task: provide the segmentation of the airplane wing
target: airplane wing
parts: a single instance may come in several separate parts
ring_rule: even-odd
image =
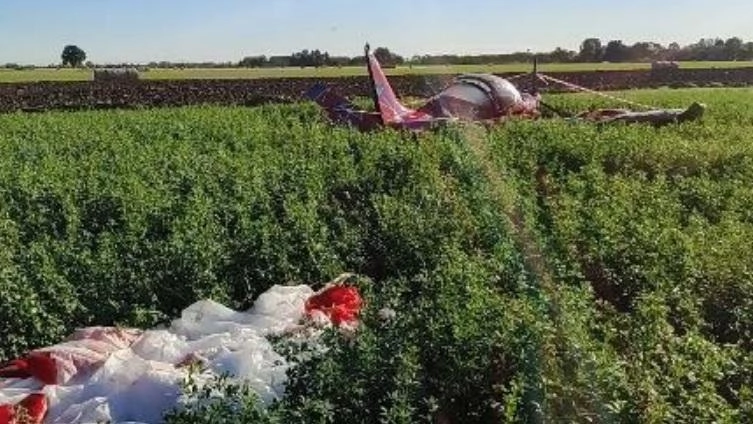
[[[376,128],[381,125],[381,118],[378,114],[366,112],[358,109],[354,104],[344,97],[334,92],[331,87],[321,83],[317,83],[308,90],[303,96],[315,102],[325,110],[330,120],[334,122],[353,125],[362,130],[368,130]]]
[[[333,92],[330,87],[321,83],[317,83],[308,90],[304,95],[304,97],[314,101],[325,109],[331,112],[336,112],[348,110],[356,110],[356,106],[347,99]]]

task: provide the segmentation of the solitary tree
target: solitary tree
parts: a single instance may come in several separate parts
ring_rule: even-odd
[[[400,65],[404,63],[404,58],[395,53],[391,52],[388,48],[384,47],[377,47],[374,51],[374,55],[381,64],[385,66],[391,66]]]
[[[726,40],[724,46],[724,54],[726,60],[738,60],[741,55],[743,51],[744,42],[739,37],[733,37]]]
[[[601,40],[597,38],[586,38],[582,43],[580,47],[579,60],[583,62],[600,62],[603,57],[604,49]]]
[[[86,59],[86,53],[82,49],[75,45],[67,45],[63,50],[61,57],[63,66],[79,67],[83,64]]]
[[[629,48],[620,40],[612,40],[608,42],[608,43],[604,51],[603,60],[610,62],[622,62],[626,60],[628,53]]]

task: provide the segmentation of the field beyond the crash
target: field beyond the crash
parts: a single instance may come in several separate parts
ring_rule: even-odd
[[[343,67],[302,68],[298,67],[274,68],[203,68],[171,69],[155,68],[141,74],[141,78],[151,80],[212,79],[266,79],[289,78],[323,78],[361,76],[368,75],[365,66],[347,66]],[[407,75],[425,75],[475,73],[522,73],[531,71],[532,63],[512,63],[496,65],[431,65],[401,66],[385,69],[387,76]],[[45,81],[88,81],[93,79],[93,73],[90,69],[50,68],[40,68],[29,70],[0,69],[0,83],[11,83]],[[651,68],[650,63],[564,63],[540,64],[540,72],[575,72],[631,70],[647,70]],[[746,67],[753,67],[753,61],[697,61],[695,62],[679,62],[680,69],[732,69]]]
[[[289,282],[321,284],[344,272],[359,273],[365,304],[361,327],[351,341],[332,333],[326,354],[301,363],[290,375],[286,399],[258,413],[257,422],[666,422],[745,422],[753,419],[753,269],[753,106],[750,89],[666,89],[618,93],[631,100],[667,107],[685,107],[695,100],[708,104],[704,121],[657,129],[646,126],[597,126],[553,120],[512,123],[489,130],[470,125],[412,137],[395,132],[364,134],[326,124],[314,104],[272,105],[256,108],[207,106],[149,110],[1,115],[0,125],[0,360],[15,357],[28,349],[58,343],[75,328],[90,325],[152,326],[168,321],[197,299],[210,298],[240,310],[270,286]],[[557,95],[549,102],[572,111],[606,102],[586,96]],[[226,399],[226,419],[238,413],[237,405]],[[396,312],[391,320],[379,316],[384,307]]]

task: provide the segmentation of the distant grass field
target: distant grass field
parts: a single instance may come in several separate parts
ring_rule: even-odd
[[[338,68],[334,67],[322,68],[275,68],[253,69],[247,68],[165,69],[155,69],[142,73],[143,79],[257,79],[264,78],[337,77],[366,75],[366,68],[358,66]],[[491,73],[524,72],[531,70],[531,63],[514,63],[501,65],[413,66],[404,66],[386,70],[387,75],[430,74],[451,74],[481,72]],[[46,69],[16,70],[0,69],[0,83],[47,81],[84,81],[92,79],[92,72],[87,69]],[[650,69],[650,63],[574,63],[572,64],[546,64],[539,66],[542,72],[577,72],[601,70],[629,70]],[[681,62],[681,68],[735,68],[753,66],[753,62]]]

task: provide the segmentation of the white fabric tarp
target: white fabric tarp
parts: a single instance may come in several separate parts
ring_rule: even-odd
[[[188,375],[187,363],[201,361],[208,371],[204,377],[227,372],[234,378],[245,380],[259,395],[265,404],[283,396],[289,363],[276,352],[265,337],[274,334],[296,334],[304,314],[305,301],[315,293],[308,285],[284,286],[277,285],[263,293],[248,312],[237,312],[210,300],[202,300],[190,306],[167,328],[143,331],[137,330],[105,328],[83,329],[66,342],[44,349],[51,354],[57,367],[57,383],[46,385],[33,378],[0,379],[0,404],[16,404],[31,393],[45,393],[49,407],[45,423],[64,424],[91,423],[105,421],[113,423],[159,423],[166,411],[177,405],[180,395],[180,384]]]

